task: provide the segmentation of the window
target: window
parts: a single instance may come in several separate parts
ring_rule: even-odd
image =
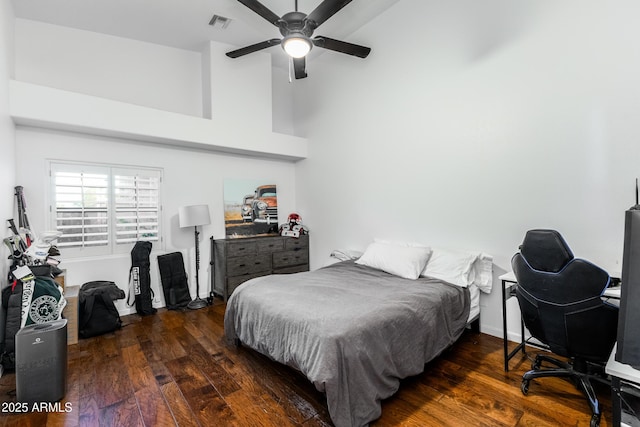
[[[51,225],[62,234],[57,243],[58,248],[71,255],[92,255],[129,252],[137,240],[157,242],[161,241],[161,218],[160,187],[162,174],[160,169],[132,168],[127,167],[50,162],[51,194]]]

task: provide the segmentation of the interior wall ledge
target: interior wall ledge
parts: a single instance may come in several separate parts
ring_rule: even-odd
[[[308,152],[308,139],[254,128],[245,122],[232,123],[228,121],[196,117],[63,90],[20,81],[12,80],[9,86],[10,114],[15,124],[29,126],[134,140],[169,145],[283,160],[295,162],[307,158]]]

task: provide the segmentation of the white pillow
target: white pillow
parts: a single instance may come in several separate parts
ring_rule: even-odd
[[[466,287],[473,283],[475,278],[475,272],[473,268],[474,263],[479,258],[479,253],[475,253],[449,250],[437,248],[433,248],[431,256],[421,275],[439,279],[458,286]]]
[[[355,263],[381,270],[394,275],[405,278],[414,280],[418,278],[425,267],[431,253],[431,249],[427,247],[420,247],[404,246],[386,243],[374,242],[369,245],[362,256]]]
[[[492,288],[493,278],[493,258],[491,255],[484,253],[480,253],[477,260],[473,265],[474,275],[473,283],[476,284],[479,289],[485,293],[490,293]]]

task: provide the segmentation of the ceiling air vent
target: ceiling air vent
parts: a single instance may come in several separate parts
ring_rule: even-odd
[[[218,15],[214,14],[209,23],[212,27],[219,29],[226,29],[229,24],[231,21],[231,19]]]

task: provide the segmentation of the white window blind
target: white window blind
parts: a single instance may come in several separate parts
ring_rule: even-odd
[[[52,193],[51,198],[52,225],[64,234],[58,239],[57,246],[73,255],[81,252],[90,255],[126,252],[137,240],[160,241],[161,208],[160,201],[161,169],[130,168],[51,162]]]
[[[148,173],[134,173],[120,169],[114,170],[113,181],[113,186],[115,198],[116,238],[116,243],[130,243],[138,240],[157,241],[159,237],[159,196],[160,176],[152,176]]]

